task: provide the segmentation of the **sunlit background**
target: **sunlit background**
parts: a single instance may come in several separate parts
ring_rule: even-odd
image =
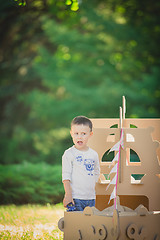
[[[61,181],[61,157],[65,149],[69,147],[72,143],[69,133],[70,121],[77,115],[85,115],[90,118],[119,118],[119,107],[122,101],[122,96],[126,95],[127,105],[126,118],[158,118],[160,114],[159,106],[160,98],[160,71],[159,67],[160,57],[159,46],[160,38],[160,26],[159,22],[160,2],[156,1],[122,0],[81,0],[78,5],[79,9],[69,4],[73,1],[53,0],[28,0],[24,6],[13,0],[0,0],[0,78],[1,82],[0,91],[1,102],[0,121],[1,134],[0,143],[1,150],[0,163],[0,204],[13,203],[17,204],[32,203],[57,203],[62,201],[63,195],[63,187]]]

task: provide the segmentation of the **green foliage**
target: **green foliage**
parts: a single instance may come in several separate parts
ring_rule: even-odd
[[[19,6],[26,6],[26,1],[24,0],[13,0],[18,3]]]
[[[63,197],[64,192],[63,187],[61,180],[61,166],[55,165],[56,166],[51,166],[44,163],[37,164],[33,164],[25,162],[27,163],[6,166],[0,165],[0,204],[6,204],[13,203],[17,204],[32,203],[57,203],[61,201]]]
[[[52,164],[57,164],[55,163],[61,164],[61,156],[65,150],[64,145],[67,149],[71,144],[71,138],[68,139],[69,133],[69,128],[59,127],[48,129],[43,128],[39,130],[35,123],[34,131],[31,129],[26,130],[23,126],[18,126],[14,128],[14,132],[12,134],[12,140],[8,139],[5,135],[1,142],[1,158],[1,164],[9,164],[27,162],[25,161],[35,163],[44,162]]]
[[[160,86],[159,81],[160,74],[159,61],[159,39],[160,35],[159,20],[159,2],[131,0],[82,0],[78,11],[72,11],[71,5],[66,5],[64,0],[52,0],[44,1],[34,0],[26,1],[26,7],[19,7],[15,1],[5,0],[0,0],[1,26],[0,31],[1,39],[0,68],[1,76],[0,97],[1,101],[0,124],[1,135],[0,142],[0,148],[1,154],[0,163],[4,165],[23,166],[25,162],[30,162],[29,166],[37,166],[41,164],[60,165],[63,152],[73,143],[69,134],[70,122],[75,115],[85,115],[91,118],[98,118],[119,117],[119,107],[122,101],[122,95],[126,95],[127,103],[126,117],[151,118],[159,117]],[[23,187],[29,196],[34,195],[34,202],[38,200],[40,194],[35,195],[31,184]],[[46,201],[46,191],[43,187],[43,183],[39,183],[39,188],[43,190],[39,201]],[[18,200],[15,196],[16,187],[8,199],[14,199],[18,202],[22,202],[23,197]],[[4,180],[9,171],[12,176],[9,166],[4,167]],[[18,179],[23,183],[23,175],[13,182],[19,184]],[[3,196],[9,196],[3,186]],[[78,1],[70,1],[72,5]],[[25,202],[27,197],[23,198]]]
[[[148,48],[148,42],[145,36],[139,32],[139,26],[135,26],[131,27],[121,12],[116,12],[108,11],[108,4],[100,4],[93,8],[89,3],[85,3],[81,8],[81,12],[74,19],[74,25],[70,26],[71,19],[67,20],[63,25],[47,18],[42,19],[42,26],[50,42],[55,47],[54,54],[50,54],[50,49],[43,47],[39,47],[39,55],[35,59],[35,69],[39,74],[43,82],[43,86],[47,88],[50,93],[53,97],[52,102],[52,106],[58,106],[57,116],[56,117],[63,120],[62,115],[65,109],[67,113],[65,120],[69,117],[83,113],[92,117],[118,117],[118,107],[121,102],[121,96],[125,95],[129,104],[127,110],[128,117],[135,113],[139,117],[158,117],[158,110],[157,106],[159,97],[157,91],[159,88],[159,71],[156,65],[159,61],[155,56],[153,65],[150,58],[144,59],[144,54],[148,55],[152,54]],[[30,98],[30,94],[24,97]],[[48,97],[48,106],[50,100]],[[140,52],[143,55],[139,56]]]
[[[79,8],[78,0],[66,0],[65,4],[67,5],[71,5],[71,10],[73,11],[77,11]]]

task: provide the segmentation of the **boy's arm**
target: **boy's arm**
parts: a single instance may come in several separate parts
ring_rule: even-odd
[[[64,200],[63,198],[63,203],[64,207],[66,207],[68,203],[72,202],[74,205],[74,202],[72,196],[72,191],[70,183],[70,180],[64,180],[63,182],[65,193]]]
[[[64,187],[65,193],[64,197],[63,202],[64,207],[66,207],[68,203],[72,202],[74,205],[74,202],[72,196],[71,180],[72,176],[72,157],[69,153],[65,151],[65,152],[62,157],[62,180]]]

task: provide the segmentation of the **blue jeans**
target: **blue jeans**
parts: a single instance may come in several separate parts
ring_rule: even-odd
[[[76,210],[74,211],[83,211],[85,207],[89,206],[90,207],[94,207],[95,205],[95,199],[88,200],[74,199],[73,199],[75,204]]]

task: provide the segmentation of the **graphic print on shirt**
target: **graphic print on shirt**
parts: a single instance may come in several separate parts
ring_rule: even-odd
[[[85,167],[88,172],[88,176],[89,175],[93,176],[94,167],[94,163],[95,161],[91,159],[85,159],[84,162]]]
[[[82,155],[78,155],[77,157],[76,155],[76,161],[80,164],[82,164],[83,160],[83,159]]]

